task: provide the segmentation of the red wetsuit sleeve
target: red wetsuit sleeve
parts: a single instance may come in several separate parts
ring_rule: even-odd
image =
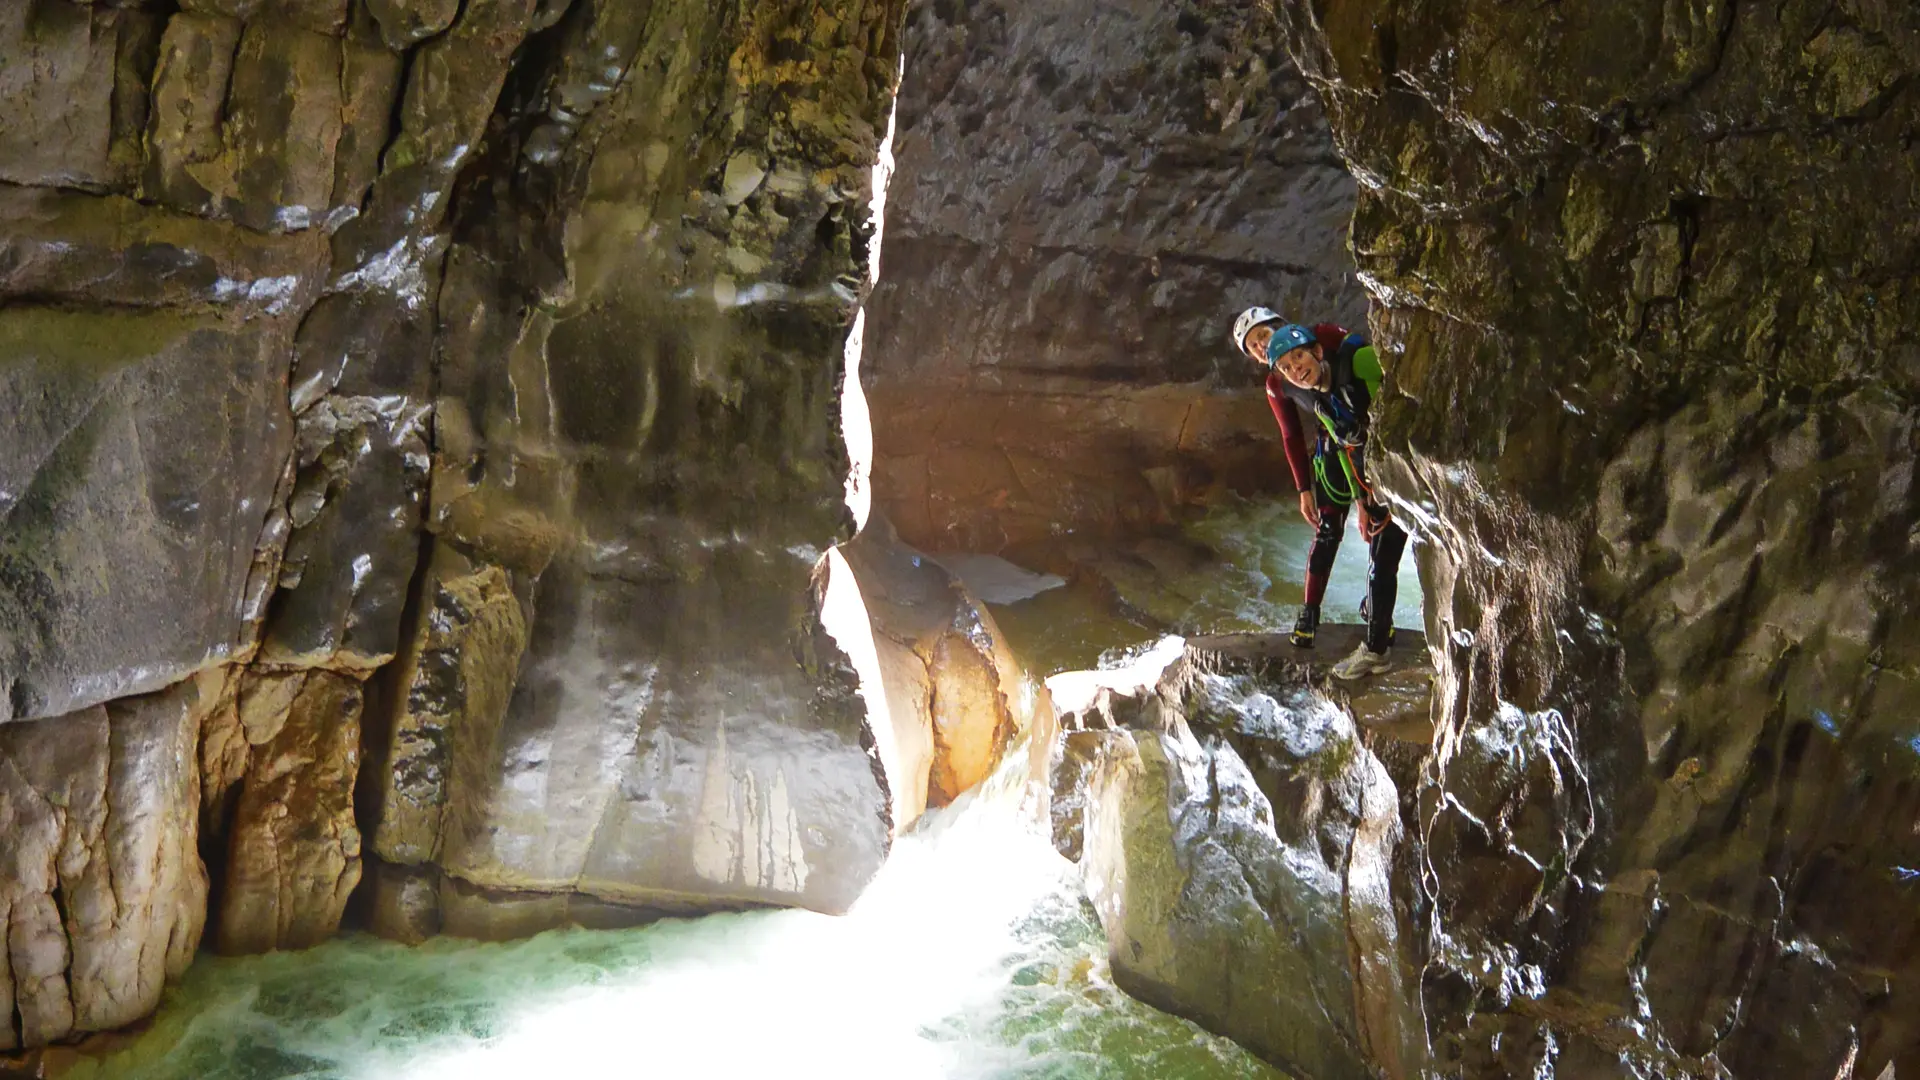
[[[1284,392],[1284,384],[1280,375],[1273,373],[1268,376],[1266,383],[1267,398],[1280,430],[1284,449],[1297,493],[1311,489],[1308,443],[1297,408]]]
[[[1337,352],[1348,335],[1348,331],[1337,324],[1323,323],[1314,325],[1312,329],[1321,347],[1326,358],[1330,361]]]

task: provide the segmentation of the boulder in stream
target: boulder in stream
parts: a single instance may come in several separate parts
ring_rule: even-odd
[[[1247,636],[1189,645],[1150,688],[1096,694],[1086,709],[1070,716],[1056,795],[1070,816],[1077,794],[1086,887],[1107,931],[1114,979],[1128,994],[1219,1031],[1302,1078],[1414,1077],[1426,1061],[1426,1037],[1409,950],[1408,882],[1394,873],[1402,839],[1398,786],[1369,743],[1386,738],[1364,730],[1341,702],[1306,677],[1314,670],[1283,655],[1284,638]],[[1402,641],[1401,654],[1425,655],[1422,643]]]

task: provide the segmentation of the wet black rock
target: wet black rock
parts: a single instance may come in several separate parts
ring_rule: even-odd
[[[1422,532],[1429,627],[1439,668],[1436,752],[1408,809],[1421,863],[1425,1007],[1438,1062],[1469,1075],[1796,1077],[1920,1072],[1920,937],[1913,917],[1920,852],[1920,640],[1908,615],[1920,602],[1920,499],[1912,475],[1920,431],[1920,159],[1919,12],[1900,2],[1626,4],[1589,9],[1364,1],[1283,7],[1293,50],[1324,99],[1339,150],[1362,181],[1353,237],[1390,383],[1381,431],[1386,484]]]

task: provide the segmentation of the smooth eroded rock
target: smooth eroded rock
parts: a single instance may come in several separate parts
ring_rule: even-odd
[[[1088,892],[1107,930],[1116,983],[1132,995],[1227,1035],[1296,1075],[1320,1077],[1420,1076],[1428,1053],[1407,942],[1406,883],[1393,880],[1401,829],[1397,789],[1347,713],[1286,666],[1190,649],[1151,689],[1101,696],[1093,710],[1116,727],[1071,733],[1054,780],[1080,808],[1079,839]],[[1074,824],[1055,817],[1057,842],[1074,840]]]
[[[0,1049],[30,1047],[132,1023],[157,1006],[165,980],[182,974],[198,945],[205,916],[207,881],[196,847],[200,809],[196,744],[201,716],[218,689],[192,681],[157,694],[112,702],[60,717],[0,726],[0,922],[7,948],[0,949],[0,1013],[14,1018],[0,1028]]]
[[[264,319],[237,324],[207,315],[89,311],[21,306],[0,312],[0,414],[8,417],[9,437],[0,443],[0,642],[0,717],[27,719],[60,714],[127,694],[159,688],[235,652],[242,640],[245,596],[253,557],[292,435],[285,408],[285,330]],[[222,418],[209,434],[209,417]]]
[[[225,879],[216,927],[216,945],[222,953],[251,953],[312,946],[329,938],[338,928],[348,899],[361,876],[361,838],[353,813],[353,790],[358,771],[363,688],[354,678],[317,670],[295,676],[300,682],[273,734],[253,747],[229,828]]]

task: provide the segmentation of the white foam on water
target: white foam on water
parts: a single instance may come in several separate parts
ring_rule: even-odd
[[[563,931],[501,946],[438,939],[413,950],[365,938],[340,940],[311,951],[237,960],[202,960],[132,1049],[74,1075],[102,1080],[263,1080],[298,1077],[302,1080],[832,1077],[848,1079],[1277,1076],[1234,1045],[1124,997],[1105,973],[1105,943],[1079,892],[1073,866],[1053,852],[1012,769],[897,842],[893,856],[851,913],[841,918],[789,910],[671,920],[630,931]]]

